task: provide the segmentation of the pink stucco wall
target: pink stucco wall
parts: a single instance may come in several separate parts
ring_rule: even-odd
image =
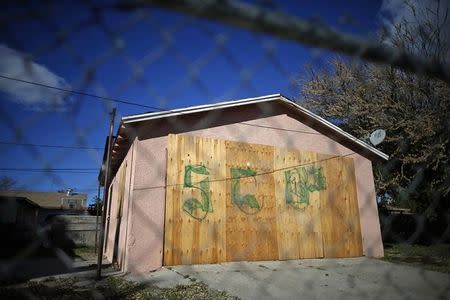
[[[135,141],[135,163],[132,202],[132,209],[130,213],[129,226],[125,267],[125,271],[136,272],[144,272],[157,269],[162,266],[162,252],[163,254],[165,191],[164,187],[165,181],[165,150],[167,146],[163,137],[146,141]]]
[[[256,118],[249,115],[243,120],[238,118],[234,121],[235,115],[230,115],[226,122],[222,122],[220,118],[211,121],[198,118],[185,117],[178,123],[170,122],[166,120],[162,123],[143,126],[134,130],[137,137],[133,144],[133,148],[134,166],[130,188],[131,207],[127,224],[127,236],[125,260],[125,271],[136,272],[146,272],[162,267],[163,255],[165,188],[167,133],[176,133],[268,145],[279,147],[303,150],[335,155],[348,155],[354,159],[358,201],[359,207],[364,255],[378,257],[383,255],[383,249],[375,193],[371,161],[301,122],[287,114],[279,113],[275,115]]]

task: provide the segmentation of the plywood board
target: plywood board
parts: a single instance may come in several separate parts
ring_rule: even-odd
[[[330,156],[316,154],[312,152],[291,150],[275,148],[274,163],[275,169],[274,176],[276,184],[275,187],[277,198],[277,218],[278,226],[283,229],[278,231],[278,250],[280,259],[316,258],[323,257],[323,247],[321,231],[320,196],[324,194],[326,189],[326,181],[322,182],[316,182],[314,175],[320,175],[323,171],[321,165],[313,162],[323,159],[328,159]]]
[[[227,141],[226,148],[227,175],[230,179],[227,185],[226,231],[227,235],[227,261],[252,260],[269,260],[278,258],[277,239],[277,229],[275,217],[276,206],[274,193],[273,164],[273,147],[240,143]]]
[[[354,172],[353,160],[350,158],[343,158],[341,157],[323,162],[326,176],[328,181],[328,192],[326,196],[321,198],[322,214],[322,233],[324,244],[324,257],[347,257],[362,256],[362,250],[361,234],[356,191],[356,182]]]
[[[182,135],[169,135],[168,141],[164,253],[164,265],[208,263],[245,260],[265,260],[357,256],[362,255],[362,248],[353,160],[345,158],[305,151],[285,149],[269,146]]]

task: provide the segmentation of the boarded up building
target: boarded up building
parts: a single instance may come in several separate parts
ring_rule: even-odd
[[[388,159],[387,155],[359,140],[281,95],[270,95],[261,97],[174,110],[136,115],[122,118],[113,146],[112,163],[112,181],[109,187],[105,243],[105,253],[109,260],[117,262],[124,271],[145,272],[157,269],[163,265],[206,263],[247,260],[276,260],[310,258],[369,256],[381,257],[383,253],[371,161]]]

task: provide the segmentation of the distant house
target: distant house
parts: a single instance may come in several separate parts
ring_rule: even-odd
[[[44,223],[53,216],[60,215],[77,215],[86,213],[87,203],[87,194],[83,193],[75,193],[70,190],[66,192],[44,192],[22,191],[0,191],[0,223],[14,223],[24,225],[35,225]]]

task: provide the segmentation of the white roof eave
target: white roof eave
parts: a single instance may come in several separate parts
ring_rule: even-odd
[[[244,105],[266,102],[271,101],[279,100],[281,96],[280,94],[274,94],[270,95],[252,98],[222,102],[211,104],[202,105],[185,108],[171,110],[158,112],[154,112],[130,116],[122,117],[122,123],[127,124],[161,118],[171,117],[181,115],[195,113],[220,109],[231,107],[236,107]]]

